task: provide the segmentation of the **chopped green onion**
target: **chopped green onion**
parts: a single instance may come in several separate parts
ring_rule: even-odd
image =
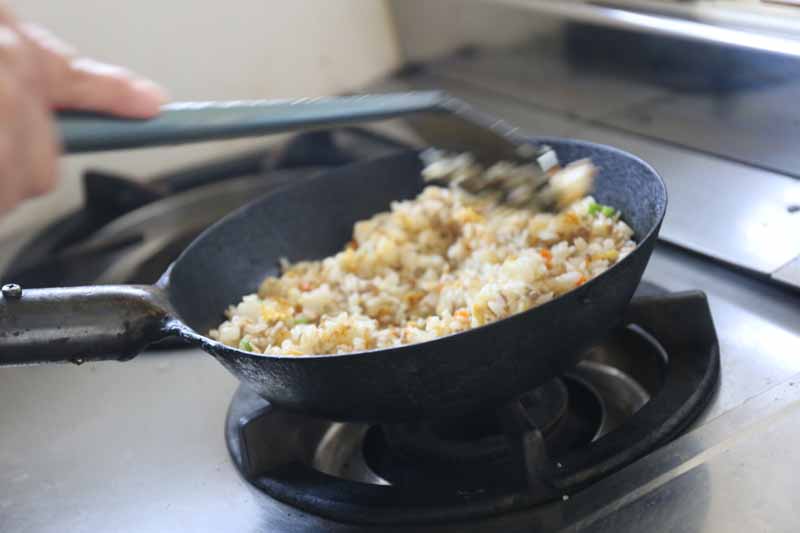
[[[616,211],[613,207],[609,206],[602,206],[601,211],[605,216],[609,217],[609,218],[614,216],[616,212]]]
[[[294,322],[295,326],[297,324],[308,324],[310,321],[310,319],[302,315],[295,318]]]
[[[588,214],[593,215],[600,213],[608,217],[612,217],[616,214],[616,210],[613,207],[601,204],[595,203],[591,203],[588,208]]]
[[[253,348],[249,340],[249,338],[245,337],[240,340],[239,345],[239,349],[247,351],[253,351]]]

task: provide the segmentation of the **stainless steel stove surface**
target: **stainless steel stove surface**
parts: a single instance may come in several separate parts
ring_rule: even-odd
[[[798,181],[784,172],[791,157],[786,149],[749,162],[730,158],[729,146],[707,138],[700,145],[714,156],[676,145],[679,128],[660,130],[652,122],[631,126],[628,110],[610,103],[623,90],[628,103],[658,102],[664,95],[647,84],[622,83],[612,76],[599,81],[552,65],[531,80],[516,56],[466,55],[381,83],[380,88],[442,88],[535,134],[579,137],[620,146],[656,164],[668,183],[671,204],[662,235],[645,274],[645,284],[673,294],[701,290],[707,298],[717,343],[691,353],[702,319],[667,306],[654,315],[658,321],[677,320],[678,329],[655,340],[675,339],[678,347],[661,350],[641,329],[628,329],[597,347],[574,375],[551,387],[541,433],[552,459],[566,469],[604,435],[659,434],[647,447],[610,456],[616,467],[602,470],[585,458],[583,482],[571,484],[551,474],[539,488],[512,463],[522,457],[494,437],[488,448],[464,437],[441,440],[441,432],[426,426],[397,428],[333,423],[277,412],[245,390],[214,360],[198,350],[163,345],[128,362],[2,369],[0,382],[0,532],[193,531],[301,532],[312,531],[599,531],[606,532],[673,531],[796,531],[800,521],[796,477],[800,462],[795,443],[800,439],[800,293],[791,288],[798,274],[788,262],[800,252],[796,223],[785,206],[797,201]],[[4,260],[3,271],[67,283],[149,281],[205,223],[285,179],[374,154],[377,147],[351,131],[313,137],[311,147],[336,145],[321,158],[310,159],[303,140],[295,148],[268,158],[261,154],[165,176],[150,189],[112,186],[129,194],[112,202],[116,213],[89,208],[52,228],[61,228]],[[670,379],[697,387],[667,409],[657,409],[660,391],[671,391],[667,360],[713,361],[718,347],[720,369],[704,381],[679,373]],[[396,466],[410,450],[430,460],[444,446],[448,456],[464,453],[478,462]],[[459,475],[458,506],[441,505],[437,499],[453,496],[448,479]],[[736,213],[734,228],[720,223],[720,216],[738,206],[751,206]],[[726,194],[717,194],[716,178],[727,175]],[[59,266],[48,269],[42,259],[56,256]],[[482,460],[500,450],[501,464]],[[208,183],[233,178],[233,188]],[[282,179],[263,181],[265,170]],[[228,194],[224,202],[215,201],[222,190]],[[487,499],[487,486],[498,491]]]

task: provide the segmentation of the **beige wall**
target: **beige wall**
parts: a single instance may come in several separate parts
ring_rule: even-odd
[[[390,7],[393,13],[398,41],[404,57],[414,60],[421,60],[443,55],[468,44],[484,47],[501,47],[519,44],[535,35],[551,31],[561,23],[555,18],[544,16],[533,11],[488,0],[390,0]]]
[[[120,63],[149,76],[163,84],[175,99],[235,99],[305,96],[329,94],[358,86],[384,73],[400,61],[388,9],[384,1],[366,0],[229,0],[225,1],[179,0],[138,0],[116,1],[86,0],[13,0],[7,3],[23,18],[42,23],[89,55],[101,59]],[[143,175],[175,165],[254,144],[250,141],[230,141],[164,149],[156,149],[64,158],[61,184],[55,193],[27,204],[0,221],[0,241],[22,227],[30,228],[56,213],[65,211],[80,201],[79,174],[88,164]]]

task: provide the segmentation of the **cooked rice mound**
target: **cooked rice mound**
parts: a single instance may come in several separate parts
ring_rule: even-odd
[[[209,334],[224,344],[257,353],[293,355],[312,354],[333,354],[384,348],[424,341],[486,324],[544,303],[575,288],[609,268],[633,250],[632,230],[611,207],[597,205],[591,195],[581,198],[556,214],[497,206],[491,200],[474,196],[454,187],[427,186],[414,200],[393,202],[391,210],[355,224],[353,238],[340,253],[320,261],[283,262],[281,277],[266,277],[256,293],[244,296],[239,304],[227,309],[227,320]]]

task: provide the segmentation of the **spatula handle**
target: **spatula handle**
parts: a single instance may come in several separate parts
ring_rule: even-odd
[[[235,138],[321,128],[350,123],[386,119],[417,112],[434,110],[442,107],[446,98],[442,92],[430,91],[290,100],[269,100],[214,102],[186,102],[166,105],[159,116],[148,120],[121,119],[86,113],[62,112],[57,116],[64,152],[71,153],[125,149]]]

